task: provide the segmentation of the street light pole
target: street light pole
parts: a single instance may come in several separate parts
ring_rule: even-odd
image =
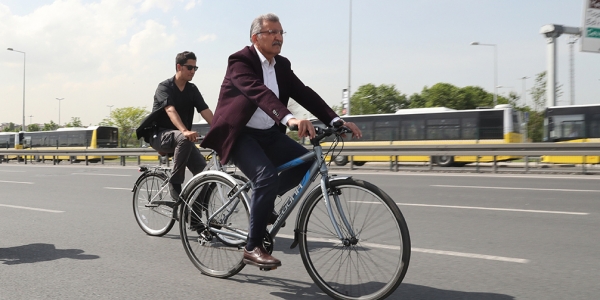
[[[523,106],[527,106],[526,99],[526,80],[530,78],[531,77],[523,76],[523,77],[519,79],[522,79],[523,81],[523,89],[522,93],[523,101]]]
[[[497,93],[498,95],[497,88],[498,84],[497,83],[498,72],[497,65],[497,45],[495,44],[485,44],[477,42],[472,42],[471,45],[491,46],[495,47],[494,48],[494,92],[493,103],[495,107],[497,104]]]
[[[60,107],[60,104],[63,99],[64,101],[64,98],[57,98],[55,99],[59,101],[59,113],[58,124],[60,127],[60,109],[61,111]]]
[[[349,3],[349,45],[348,66],[348,81],[347,96],[347,100],[346,115],[350,116],[351,112],[351,107],[350,103],[351,95],[351,56],[352,34],[352,0],[350,0]]]
[[[25,131],[25,73],[26,67],[25,69],[26,63],[26,53],[22,51],[16,50],[15,50],[12,48],[7,48],[7,50],[22,53],[24,56],[24,60],[23,83],[23,104],[22,123],[22,131]]]
[[[109,118],[111,116],[112,108],[114,105],[107,105],[108,108],[109,106]]]

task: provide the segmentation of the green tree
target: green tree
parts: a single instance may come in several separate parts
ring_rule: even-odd
[[[126,107],[122,108],[116,108],[111,111],[109,118],[104,119],[99,125],[108,126],[115,126],[119,128],[119,132],[121,147],[128,147],[131,143],[132,147],[138,139],[135,134],[135,130],[141,122],[149,113],[144,107]]]
[[[41,131],[41,129],[39,125],[37,124],[29,124],[27,127],[27,131],[31,132],[34,131]]]
[[[489,107],[493,105],[493,94],[489,93],[480,87],[474,86],[469,86],[460,88],[448,83],[437,83],[430,88],[425,86],[420,94],[413,94],[410,98],[410,108],[437,107],[445,107],[459,110],[470,109],[474,109],[478,107]],[[499,99],[499,103],[507,103],[507,99]]]
[[[529,138],[534,142],[541,142],[543,138],[543,129],[544,111],[547,105],[546,89],[547,79],[547,75],[546,70],[536,75],[534,86],[530,89],[530,93],[533,104],[533,108],[529,108],[528,135]],[[557,101],[562,95],[562,85],[556,85],[556,93]]]
[[[371,84],[367,84],[360,87],[351,97],[350,102],[350,111],[352,115],[372,114],[395,113],[398,109],[407,108],[409,103],[406,95],[402,94],[396,89],[394,85],[388,85],[384,84],[377,86]]]
[[[71,120],[71,122],[65,124],[64,127],[84,127],[79,117],[72,117]]]
[[[2,130],[5,132],[16,132],[20,131],[20,126],[17,127],[13,122],[9,122],[8,126],[7,126]]]
[[[59,125],[55,123],[51,120],[50,123],[44,123],[42,130],[43,131],[51,131],[55,130],[59,128]]]

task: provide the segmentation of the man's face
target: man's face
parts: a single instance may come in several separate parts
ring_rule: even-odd
[[[186,81],[190,81],[194,78],[195,72],[197,68],[196,64],[196,60],[188,59],[184,65],[177,65],[177,70],[180,74],[180,78],[185,79]]]
[[[281,50],[283,42],[282,27],[279,22],[264,21],[261,33],[257,34],[253,36],[253,40],[256,47],[268,60],[275,56],[279,54]],[[273,33],[269,33],[270,30]]]

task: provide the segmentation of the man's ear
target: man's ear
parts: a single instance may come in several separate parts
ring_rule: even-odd
[[[258,36],[258,34],[255,34],[251,36],[251,40],[253,44],[255,44],[257,40]]]

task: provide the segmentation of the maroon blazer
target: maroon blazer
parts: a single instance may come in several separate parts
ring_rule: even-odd
[[[280,55],[275,56],[275,69],[279,91],[279,98],[264,84],[261,62],[254,46],[247,46],[240,51],[233,54],[229,57],[227,70],[222,84],[218,101],[210,129],[201,144],[202,147],[214,149],[221,156],[221,161],[224,165],[230,158],[230,152],[238,136],[259,106],[266,113],[279,125],[286,125],[281,123],[281,119],[291,112],[286,108],[290,97],[301,105],[325,124],[329,124],[337,115],[317,93],[302,83],[292,70],[290,60]]]

